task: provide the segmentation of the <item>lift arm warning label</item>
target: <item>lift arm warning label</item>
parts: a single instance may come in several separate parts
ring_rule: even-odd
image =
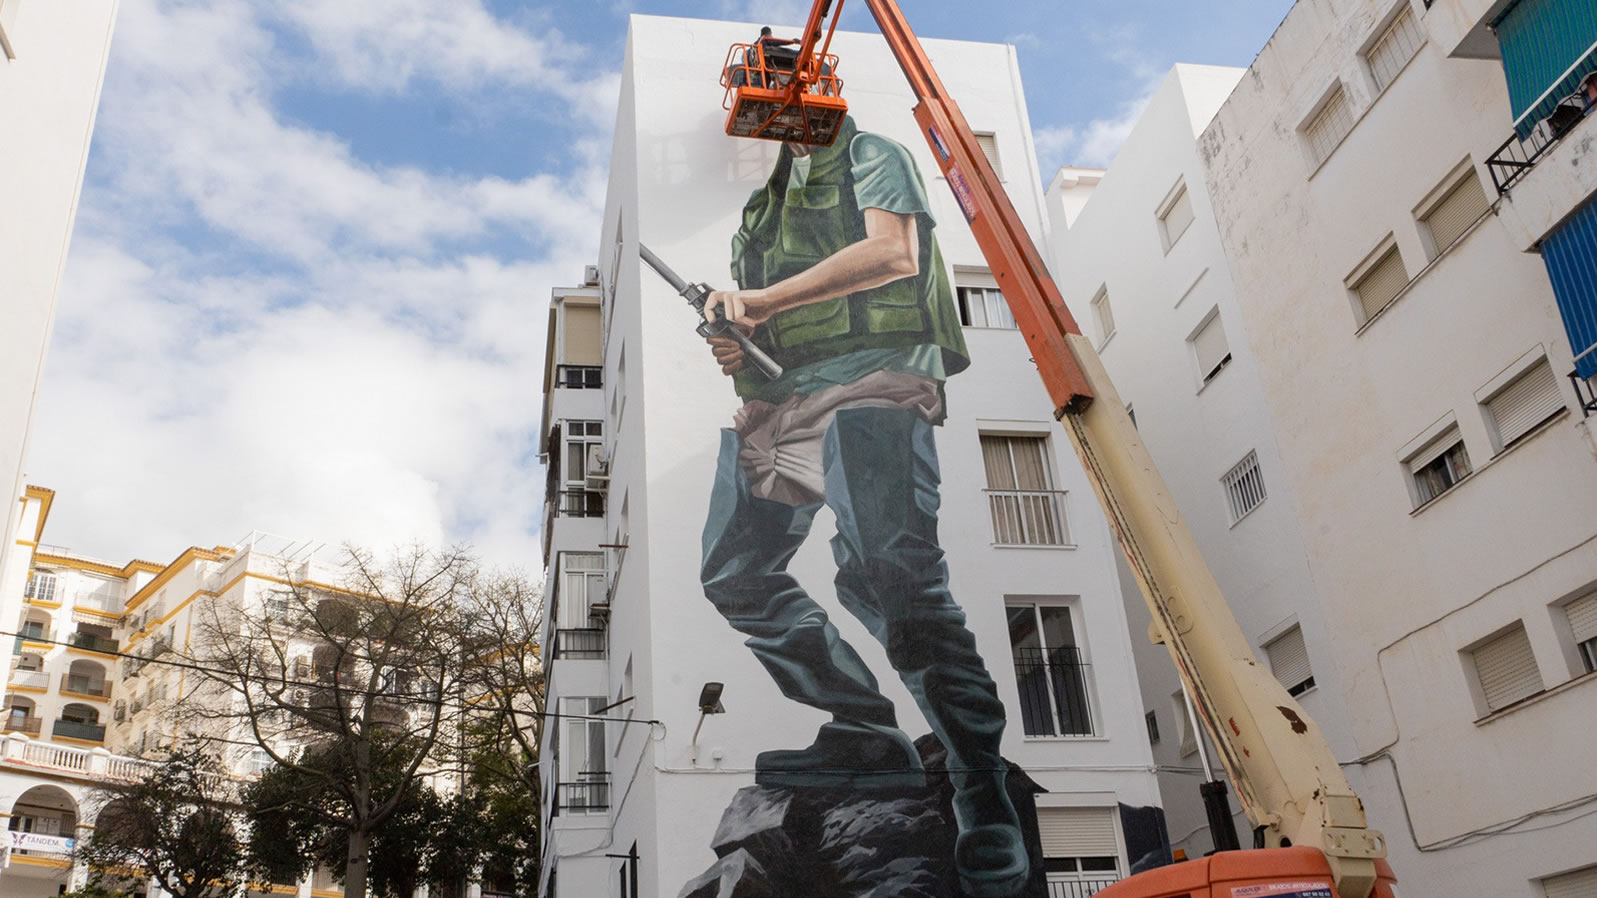
[[[1335,898],[1331,883],[1322,881],[1300,881],[1302,882],[1276,883],[1231,887],[1231,898]]]

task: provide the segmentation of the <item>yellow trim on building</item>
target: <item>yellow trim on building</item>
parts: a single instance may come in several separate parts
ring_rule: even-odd
[[[104,745],[104,739],[96,740],[89,740],[52,734],[48,739],[51,741],[90,746],[96,747],[100,747]]]
[[[58,644],[51,642],[43,642],[33,641],[23,637],[22,644],[23,649],[33,649],[42,652],[47,652],[55,648]]]
[[[15,541],[17,545],[29,548],[36,548],[38,544],[36,541],[32,541],[19,539]]]
[[[62,607],[62,602],[51,600],[42,600],[32,597],[25,597],[23,602],[32,606],[50,609],[58,609]]]
[[[62,696],[77,699],[83,699],[100,702],[109,702],[111,698],[104,696],[80,693],[61,689],[57,693]]]
[[[135,559],[120,567],[113,564],[48,553],[36,553],[34,557],[35,562],[57,567],[63,567],[125,579],[138,572],[158,572],[164,569],[160,565],[140,559]]]
[[[11,856],[11,863],[18,863],[26,865],[50,867],[65,869],[72,867],[72,862],[66,859],[21,855],[13,852]]]
[[[39,694],[48,694],[48,687],[36,687],[13,684],[8,684],[9,691],[34,693]]]
[[[89,607],[81,607],[74,605],[73,609],[74,613],[80,613],[107,618],[109,621],[118,621],[123,616],[120,612],[115,612]]]
[[[185,567],[196,560],[217,561],[233,556],[231,550],[226,549],[208,550],[195,546],[184,551],[172,562],[160,570],[152,580],[125,602],[124,612],[130,612],[151,596],[155,594],[168,583]]]
[[[89,655],[96,657],[108,657],[113,658],[118,657],[119,652],[114,650],[110,651],[103,651],[82,646],[71,645],[67,645],[66,649],[68,653]]]
[[[42,539],[42,533],[54,500],[55,490],[33,485],[26,485],[24,494],[26,498],[38,499],[41,503],[39,517],[34,537],[35,543]]]

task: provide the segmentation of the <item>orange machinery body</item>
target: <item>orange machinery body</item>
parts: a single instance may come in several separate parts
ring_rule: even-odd
[[[819,146],[831,146],[840,130],[848,107],[841,95],[843,81],[837,75],[837,55],[813,52],[801,61],[795,53],[791,64],[776,58],[776,53],[764,53],[759,42],[734,45],[730,48],[722,70],[721,84],[725,89],[726,133],[730,136],[794,142]]]
[[[1330,868],[1323,853],[1311,847],[1294,847],[1223,852],[1204,858],[1181,862],[1147,871],[1098,891],[1093,898],[1341,898],[1333,888]],[[1395,877],[1387,862],[1381,859],[1376,865],[1379,878],[1370,898],[1396,898]]]

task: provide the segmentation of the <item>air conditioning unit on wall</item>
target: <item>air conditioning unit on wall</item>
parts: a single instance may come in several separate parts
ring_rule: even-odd
[[[607,492],[609,484],[609,458],[602,445],[595,444],[588,447],[586,463],[586,488],[593,491]]]
[[[597,265],[586,265],[584,271],[584,286],[599,286],[599,269]]]

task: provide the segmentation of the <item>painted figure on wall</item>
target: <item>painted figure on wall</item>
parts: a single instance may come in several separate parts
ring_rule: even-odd
[[[794,789],[882,790],[919,787],[925,780],[921,757],[866,664],[787,569],[823,503],[834,513],[838,600],[880,641],[945,751],[958,833],[953,856],[962,888],[978,898],[1013,895],[1027,883],[1030,864],[999,749],[1006,712],[953,595],[937,531],[940,477],[933,428],[945,418],[944,380],[969,366],[968,357],[923,180],[912,156],[900,143],[858,128],[849,118],[831,148],[784,145],[767,183],[750,197],[732,244],[732,275],[740,289],[711,293],[705,312],[719,309],[786,370],[772,381],[747,367],[736,341],[712,336],[711,350],[744,404],[723,436],[703,542],[704,593],[749,645],[787,697],[831,714],[809,747],[764,751],[756,760],[758,785]]]

